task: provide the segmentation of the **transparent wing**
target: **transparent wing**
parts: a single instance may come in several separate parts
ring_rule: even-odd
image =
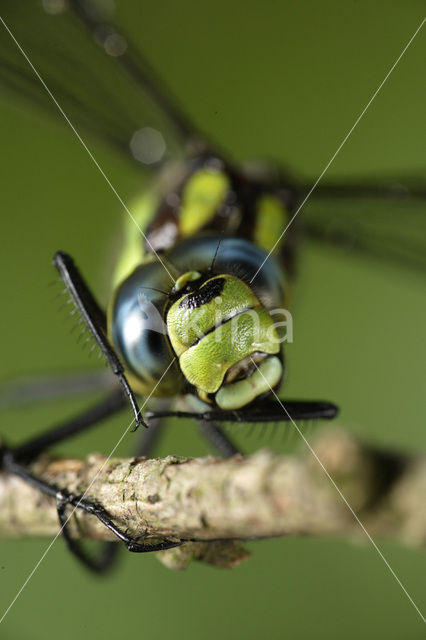
[[[128,159],[137,159],[146,166],[154,166],[171,156],[181,155],[185,148],[203,150],[202,138],[158,80],[154,72],[137,47],[111,23],[109,16],[101,10],[105,2],[87,0],[1,0],[0,9],[2,18],[73,123],[89,131],[120,151]],[[426,271],[426,235],[424,231],[426,207],[426,184],[392,181],[388,184],[319,184],[297,218],[308,238],[319,243],[377,257]],[[43,108],[59,119],[63,117],[4,25],[0,25],[0,84],[11,93]],[[301,195],[309,189],[299,188]]]
[[[112,391],[117,390],[117,382],[111,372],[107,370],[103,371],[64,373],[57,373],[48,375],[24,376],[10,380],[0,381],[0,411],[27,406],[32,406],[50,401],[76,397],[101,391]]]
[[[306,236],[315,242],[363,255],[382,259],[395,264],[426,272],[426,181],[408,179],[403,181],[389,180],[373,184],[366,181],[356,183],[319,185],[300,212],[300,223]]]
[[[101,11],[104,3],[89,0],[2,0],[0,7],[2,21],[0,41],[0,83],[7,91],[44,109],[57,118],[64,119],[30,64],[36,69],[58,102],[74,124],[89,131],[117,149],[130,159],[134,159],[146,165],[155,165],[171,155],[180,154],[185,147],[201,140],[195,129],[155,76],[154,72],[140,52],[123,33],[111,23],[106,13]],[[29,63],[20,48],[28,55]]]

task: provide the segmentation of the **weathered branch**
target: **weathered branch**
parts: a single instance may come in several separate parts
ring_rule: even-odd
[[[98,455],[91,455],[85,461],[55,459],[43,456],[32,467],[33,471],[56,485],[80,494],[90,485],[87,496],[103,505],[119,525],[133,536],[162,537],[211,541],[226,540],[226,543],[192,544],[161,554],[169,566],[180,567],[194,557],[222,566],[230,566],[248,556],[235,541],[290,535],[365,537],[361,529],[311,453],[307,452],[301,457],[279,455],[263,450],[251,456],[224,460],[211,458],[189,459],[170,456],[163,459],[105,459]],[[373,537],[391,537],[403,543],[420,546],[426,543],[426,457],[381,452],[363,445],[341,431],[322,433],[315,446],[317,454]],[[54,502],[14,476],[2,472],[0,476],[0,537],[51,536],[59,530]],[[73,536],[99,539],[114,539],[111,533],[93,517],[77,509],[70,521]]]

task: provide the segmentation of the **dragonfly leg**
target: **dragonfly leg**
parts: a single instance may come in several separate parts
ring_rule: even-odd
[[[219,426],[212,422],[200,420],[199,423],[199,427],[202,434],[210,443],[219,454],[220,455],[225,458],[231,457],[241,452],[236,447],[230,439]]]
[[[296,420],[334,419],[338,413],[338,407],[332,403],[323,401],[267,401],[253,408],[234,410],[212,410],[204,412],[166,411],[147,412],[148,418],[172,417],[196,419],[205,422],[259,423],[268,422],[289,422]]]
[[[81,544],[71,538],[68,525],[68,519],[61,513],[64,491],[29,472],[27,468],[14,460],[12,451],[6,451],[3,455],[3,467],[20,477],[34,487],[57,500],[57,507],[58,517],[61,527],[61,532],[65,540],[68,547],[75,557],[88,569],[97,573],[103,573],[112,568],[116,560],[119,547],[113,542],[105,542],[100,544],[100,551],[96,555],[87,553]],[[66,492],[68,497],[72,495]]]
[[[100,402],[82,413],[61,424],[57,425],[43,433],[12,449],[4,447],[0,450],[0,468],[17,475],[32,486],[49,496],[57,498],[61,491],[58,487],[45,481],[29,471],[27,465],[45,449],[89,428],[96,426],[104,419],[123,409],[127,405],[121,389],[119,391],[109,395]],[[76,541],[72,540],[73,546],[72,551],[86,567],[96,572],[104,572],[111,568],[116,558],[119,546],[114,543],[102,543],[101,550],[97,557],[93,557],[81,552]],[[63,534],[68,543],[70,537],[66,523],[64,523]]]
[[[66,514],[66,507],[69,505],[82,509],[86,512],[98,518],[119,540],[123,542],[127,549],[132,552],[141,553],[165,550],[171,548],[184,544],[184,541],[173,541],[165,540],[159,543],[153,544],[147,544],[131,537],[113,522],[107,511],[100,505],[79,495],[62,490],[56,493],[57,507],[59,520],[67,545],[74,555],[87,566],[91,569],[90,562],[91,558],[87,554],[81,544],[72,538],[67,527],[68,518]]]
[[[26,464],[50,447],[68,439],[77,434],[97,426],[104,420],[119,412],[125,408],[126,404],[126,400],[121,389],[117,389],[119,390],[109,394],[100,401],[77,415],[48,429],[40,434],[11,449],[14,460]]]
[[[108,339],[105,312],[101,309],[73,260],[69,255],[62,251],[58,251],[53,258],[53,262],[84,321],[92,336],[106,358],[113,373],[117,378],[121,385],[132,408],[135,419],[135,429],[139,426],[147,426],[143,420],[134,394],[128,382],[124,372],[124,368]]]
[[[2,453],[2,468],[20,477],[29,484],[47,495],[56,499],[58,516],[62,533],[69,549],[86,568],[99,573],[110,569],[116,557],[116,551],[110,546],[119,547],[113,542],[103,543],[100,554],[96,557],[88,553],[80,542],[72,538],[69,531],[68,522],[69,518],[66,514],[66,509],[68,505],[79,508],[96,517],[123,542],[129,551],[142,553],[163,550],[181,545],[184,541],[171,541],[167,540],[154,544],[147,544],[134,539],[114,523],[106,510],[100,505],[79,494],[74,494],[42,479],[29,471],[27,467],[15,459],[14,451],[3,448]]]

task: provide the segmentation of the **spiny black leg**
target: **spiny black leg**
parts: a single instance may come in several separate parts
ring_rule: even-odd
[[[100,402],[77,416],[57,426],[11,450],[4,449],[2,453],[0,467],[18,476],[42,492],[56,498],[58,494],[58,488],[49,484],[31,473],[25,465],[47,448],[91,427],[96,426],[104,419],[123,409],[127,405],[121,388],[105,398]],[[68,543],[71,540],[66,523],[62,532],[70,549],[90,570],[97,572],[104,572],[111,568],[115,560],[120,547],[114,543],[102,543],[101,552],[96,558],[80,552],[76,544],[72,545]]]
[[[285,408],[278,402],[265,402],[260,406],[244,410],[226,411],[208,411],[203,413],[174,411],[158,411],[146,414],[149,418],[170,417],[189,418],[196,419],[199,423],[201,431],[206,438],[223,457],[229,457],[240,452],[215,422],[250,423],[279,422],[287,422],[293,420],[326,419],[332,419],[338,414],[338,408],[333,403],[318,401],[287,401],[282,403]]]
[[[184,541],[173,542],[167,540],[153,545],[140,542],[129,536],[119,527],[114,523],[105,509],[101,506],[87,499],[82,496],[73,494],[63,490],[56,493],[58,509],[58,514],[61,524],[66,523],[65,512],[65,508],[68,504],[81,509],[90,514],[95,516],[124,543],[128,550],[134,552],[141,553],[164,550],[182,545]],[[79,544],[74,541],[74,545]],[[69,534],[66,538],[69,539]],[[78,557],[81,558],[79,553]]]
[[[0,452],[1,454],[1,466],[2,470],[9,472],[18,476],[30,485],[51,497],[56,497],[58,490],[56,486],[45,481],[31,473],[26,466],[15,459],[13,450],[3,447]]]
[[[190,418],[207,422],[234,422],[253,423],[276,422],[287,422],[293,420],[332,419],[336,417],[338,413],[338,407],[332,403],[320,401],[290,401],[276,402],[269,401],[248,409],[231,411],[221,410],[217,410],[201,412],[163,411],[147,412],[147,418],[171,417]]]
[[[104,544],[100,556],[96,558],[89,555],[79,542],[71,538],[67,526],[67,519],[65,515],[66,506],[71,505],[95,516],[125,544],[128,550],[135,552],[147,552],[163,550],[181,545],[183,542],[165,541],[152,545],[134,540],[118,527],[114,523],[104,508],[81,496],[72,494],[67,491],[45,481],[31,472],[26,465],[40,453],[48,447],[97,424],[103,419],[122,409],[126,403],[122,390],[120,389],[80,415],[44,433],[13,449],[3,448],[0,452],[0,468],[19,476],[25,481],[43,493],[56,499],[59,519],[66,542],[71,551],[85,566],[93,571],[100,572],[105,571],[110,568],[115,558],[116,551]],[[116,543],[111,544],[116,547]]]
[[[48,447],[99,424],[104,419],[123,409],[126,405],[126,400],[120,388],[83,413],[57,426],[17,447],[12,451],[8,452],[9,457],[4,466],[43,492],[56,497],[58,502],[58,492],[57,487],[49,485],[32,474],[23,466],[16,463],[17,460],[28,462]],[[58,516],[62,529],[62,533],[69,549],[87,568],[96,573],[103,573],[111,569],[115,563],[120,549],[119,545],[112,542],[100,543],[100,551],[96,556],[86,552],[83,547],[70,537],[66,517],[62,521],[58,505]]]
[[[58,515],[63,535],[69,549],[85,567],[94,572],[101,573],[111,569],[116,560],[120,547],[113,542],[101,543],[101,551],[97,556],[93,556],[87,553],[81,545],[70,537],[67,520],[64,515],[67,502],[63,500],[63,494],[55,485],[48,483],[30,472],[25,466],[17,462],[14,458],[14,452],[9,450],[2,450],[2,467],[12,473],[19,476],[29,484],[44,493],[52,497],[56,497]]]
[[[22,463],[32,460],[49,447],[99,424],[105,419],[113,415],[126,407],[126,400],[121,389],[118,389],[88,409],[76,416],[51,428],[40,435],[33,438],[14,448],[9,452],[13,455],[13,459]]]
[[[133,552],[142,553],[164,550],[182,545],[185,541],[171,541],[167,540],[154,544],[139,542],[128,535],[114,523],[104,508],[81,495],[73,494],[50,483],[31,473],[28,468],[15,460],[13,451],[3,449],[1,458],[2,468],[20,477],[32,486],[46,494],[56,499],[59,519],[65,539],[72,553],[88,568],[95,571],[102,571],[103,557],[97,560],[89,556],[78,541],[72,540],[67,527],[67,518],[64,513],[67,505],[82,509],[86,512],[96,517],[123,542],[128,550]],[[111,566],[110,561],[105,569]]]
[[[66,512],[66,504],[59,495],[57,498],[57,512],[62,534],[64,538],[68,548],[75,557],[87,568],[96,573],[104,573],[110,569],[115,563],[121,547],[114,542],[105,542],[100,544],[100,552],[95,556],[86,551],[82,545],[70,536]]]
[[[133,454],[137,457],[149,457],[152,453],[155,446],[159,440],[162,434],[164,429],[164,425],[158,420],[151,420],[150,423],[149,429],[142,432],[142,437]]]
[[[53,262],[83,319],[108,362],[112,371],[119,381],[131,405],[135,418],[135,429],[139,426],[147,426],[143,420],[135,397],[124,374],[124,369],[120,361],[108,339],[105,314],[98,304],[71,257],[64,252],[58,251],[54,257]]]
[[[134,448],[132,446],[132,454],[137,457],[151,457],[153,450],[164,433],[165,423],[161,418],[156,418],[154,415],[149,422],[149,429],[141,431],[139,440]],[[170,399],[159,399],[155,402],[158,409],[167,410],[170,405]]]
[[[213,446],[220,455],[225,458],[228,458],[241,452],[235,446],[229,438],[217,425],[211,422],[201,421],[199,423],[200,430],[203,435]]]

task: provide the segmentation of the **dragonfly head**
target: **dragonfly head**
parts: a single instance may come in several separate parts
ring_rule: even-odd
[[[194,388],[201,399],[227,410],[239,409],[279,386],[283,375],[283,366],[280,351],[280,339],[270,314],[247,284],[237,277],[227,274],[202,276],[199,272],[191,271],[184,274],[176,281],[173,291],[174,299],[168,310],[166,318],[168,336],[179,363],[184,378]]]
[[[127,377],[135,393],[146,396],[171,397],[181,393],[192,393],[218,408],[231,409],[246,406],[280,384],[283,374],[280,327],[286,323],[272,320],[283,305],[285,286],[272,256],[259,274],[253,286],[247,284],[265,260],[267,254],[247,240],[206,234],[180,241],[165,258],[178,275],[170,287],[170,275],[157,260],[137,265],[116,287],[108,308],[108,335],[125,369]]]

